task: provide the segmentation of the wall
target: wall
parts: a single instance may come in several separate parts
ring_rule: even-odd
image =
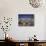
[[[37,35],[37,39],[39,39],[39,40],[44,40],[45,39],[45,35],[46,33],[45,33],[45,28],[44,27],[45,27],[45,15],[46,15],[45,11],[46,12],[46,6],[43,4],[42,7],[39,7],[39,8],[32,8],[32,6],[31,7],[28,0],[0,0],[0,18],[6,16],[6,17],[13,17],[13,22],[12,22],[12,25],[10,31],[7,32],[10,33],[10,35],[12,35],[14,38],[16,38],[17,40],[26,40],[29,39],[29,37],[32,37],[35,34]],[[17,22],[18,22],[18,14],[20,14],[20,13],[34,14],[35,17],[35,26],[34,27],[19,27]],[[0,36],[0,39],[2,39],[3,38],[4,39],[4,37]],[[0,35],[3,35],[1,34],[2,33],[2,31],[0,31]],[[4,33],[3,33],[4,34]],[[45,33],[45,34],[44,33]]]

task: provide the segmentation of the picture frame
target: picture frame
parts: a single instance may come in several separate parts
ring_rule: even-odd
[[[18,14],[18,26],[34,26],[34,14]]]

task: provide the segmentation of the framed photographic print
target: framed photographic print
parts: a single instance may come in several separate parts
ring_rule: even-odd
[[[18,14],[18,26],[34,26],[34,14]]]

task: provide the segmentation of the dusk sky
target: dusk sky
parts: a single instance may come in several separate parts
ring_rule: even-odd
[[[19,16],[17,17],[22,18],[34,18],[34,14],[19,14]]]

